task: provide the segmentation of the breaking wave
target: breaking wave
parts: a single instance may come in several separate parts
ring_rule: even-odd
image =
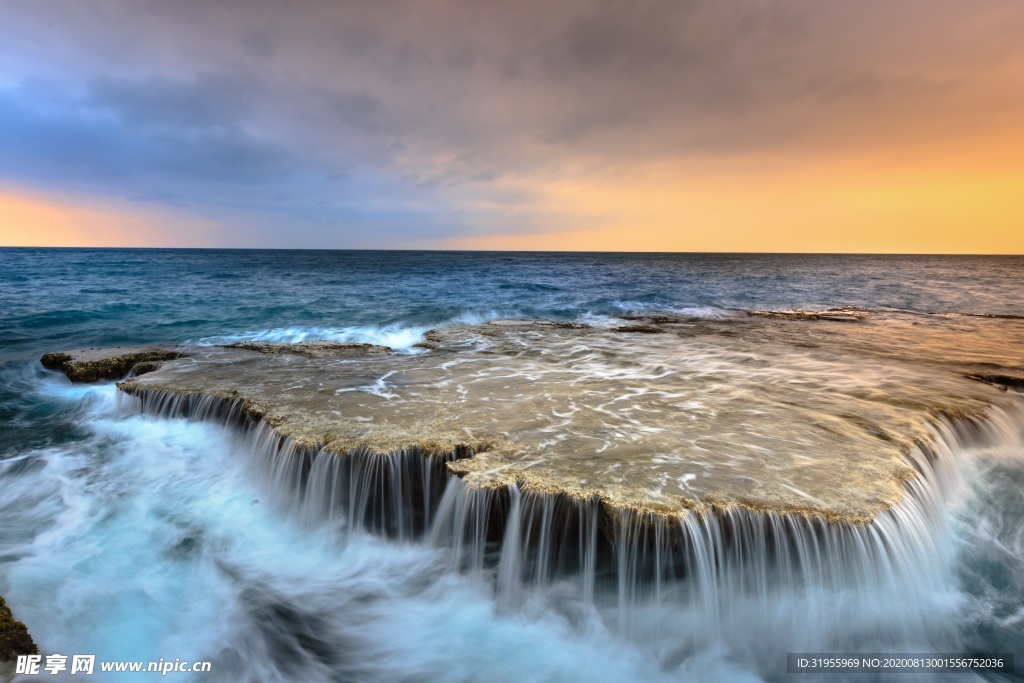
[[[418,324],[399,322],[383,325],[359,325],[339,327],[327,326],[297,326],[245,331],[239,333],[210,336],[184,342],[204,346],[223,345],[246,341],[290,343],[318,340],[325,340],[346,343],[368,343],[386,346],[398,350],[411,350],[414,344],[422,340],[424,333],[430,329],[463,325],[475,325],[498,319],[522,317],[514,311],[488,311],[484,312],[468,312],[430,324]]]

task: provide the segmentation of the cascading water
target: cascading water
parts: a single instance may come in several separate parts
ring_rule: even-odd
[[[909,454],[920,476],[908,481],[905,502],[866,524],[829,521],[819,517],[734,508],[667,518],[649,513],[610,509],[596,501],[522,491],[519,487],[473,489],[446,470],[446,461],[473,456],[469,451],[433,457],[415,450],[382,455],[356,451],[341,455],[310,447],[297,447],[265,423],[246,418],[238,402],[149,391],[138,397],[118,394],[119,414],[191,418],[243,429],[239,447],[266,494],[307,528],[328,527],[345,539],[375,534],[431,551],[478,589],[494,597],[496,608],[507,614],[550,602],[554,594],[577,620],[586,615],[635,648],[654,645],[663,671],[670,672],[725,648],[739,661],[769,662],[781,646],[788,651],[959,651],[966,644],[956,625],[943,601],[955,593],[956,541],[949,526],[949,511],[965,493],[961,464],[989,451],[1023,454],[1024,400],[1007,410],[993,408],[988,420],[936,421],[933,441]]]

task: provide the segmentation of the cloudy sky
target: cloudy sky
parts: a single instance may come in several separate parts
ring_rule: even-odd
[[[1018,0],[692,0],[615,1],[385,0],[0,0],[0,245],[59,245],[764,251],[1024,252],[1024,4]]]

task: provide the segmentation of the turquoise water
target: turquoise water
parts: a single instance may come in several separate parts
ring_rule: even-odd
[[[401,543],[299,523],[276,505],[239,436],[219,425],[125,414],[118,409],[112,384],[77,386],[37,365],[40,353],[58,349],[160,342],[214,344],[244,339],[369,341],[407,349],[430,327],[507,318],[600,321],[618,315],[667,312],[706,318],[741,316],[744,310],[846,306],[924,312],[1024,316],[1024,257],[950,257],[153,250],[1,249],[0,268],[0,590],[46,652],[93,653],[109,659],[202,659],[214,662],[213,681],[485,680],[782,680],[777,667],[793,649],[843,651],[880,642],[903,651],[1024,651],[1024,454],[1019,438],[1023,425],[1009,425],[1004,440],[981,447],[965,466],[963,499],[949,505],[951,559],[941,586],[913,596],[911,618],[920,628],[886,631],[908,622],[907,604],[888,604],[869,594],[774,595],[764,604],[733,606],[723,639],[696,648],[691,635],[700,630],[701,612],[670,604],[632,618],[662,625],[655,637],[636,638],[616,630],[613,606],[580,604],[555,585],[512,608],[499,602],[486,582],[452,572],[445,553],[427,544]]]

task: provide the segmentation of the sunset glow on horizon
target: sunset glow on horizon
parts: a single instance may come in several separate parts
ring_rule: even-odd
[[[904,0],[888,3],[642,2],[628,6],[595,0],[549,7],[543,3],[473,3],[466,0],[370,4],[182,2],[170,10],[155,2],[14,1],[0,8],[9,37],[0,48],[0,246],[142,246],[749,252],[1024,253],[1024,8],[1011,0],[965,3]]]

